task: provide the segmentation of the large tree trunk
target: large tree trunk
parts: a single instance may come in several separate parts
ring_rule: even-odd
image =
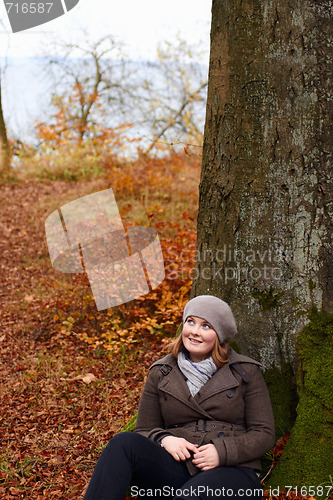
[[[327,453],[332,441],[332,410],[329,392],[325,389],[332,374],[332,329],[333,315],[326,312],[303,314],[313,306],[332,311],[333,286],[332,273],[332,96],[332,17],[328,0],[213,0],[209,82],[198,220],[198,245],[192,296],[204,293],[216,294],[230,303],[240,328],[237,341],[242,351],[261,360],[272,399],[278,436],[289,430],[293,417],[292,403],[295,398],[290,385],[297,360],[295,343],[297,334],[310,317],[311,321],[298,338],[300,358],[297,417],[287,447],[271,480],[272,485],[320,485],[328,482],[332,464]]]
[[[10,150],[7,135],[5,123],[3,113],[2,105],[1,86],[1,71],[0,74],[0,175],[7,175],[10,171]]]
[[[333,287],[332,272],[332,107],[331,90],[332,20],[329,0],[213,0],[209,83],[199,207],[197,257],[192,296],[205,293],[218,295],[230,303],[237,319],[239,330],[237,341],[242,351],[260,359],[266,369],[275,365],[281,367],[286,361],[295,366],[295,337],[307,320],[303,313],[312,305],[332,310]]]

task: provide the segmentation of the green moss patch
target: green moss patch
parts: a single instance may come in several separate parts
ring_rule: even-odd
[[[267,311],[275,308],[281,305],[280,300],[285,293],[281,291],[275,291],[273,287],[270,287],[270,289],[265,291],[253,290],[251,293],[252,296],[257,299],[263,311]]]
[[[234,340],[229,340],[231,341],[228,341],[229,346],[239,354],[241,354],[241,348],[238,343]]]
[[[291,432],[290,439],[278,464],[273,473],[268,485],[282,488],[286,485],[301,486],[322,486],[329,485],[333,469],[333,325],[333,314],[325,311],[320,312],[313,307],[308,315],[310,321],[303,329],[297,338],[297,348],[300,360],[297,382],[299,398],[297,409],[297,418]],[[316,496],[328,497],[324,487],[321,495]]]
[[[288,363],[284,363],[281,369],[276,367],[266,370],[264,376],[269,392],[274,415],[275,425],[276,439],[283,437],[292,427],[295,421],[296,415],[296,408],[298,400],[295,377],[291,365]]]

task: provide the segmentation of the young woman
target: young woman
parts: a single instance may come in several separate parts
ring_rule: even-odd
[[[234,336],[237,330],[234,317],[228,304],[214,296],[202,295],[188,301],[183,313],[183,331],[173,345],[172,352],[152,365],[140,402],[135,432],[123,432],[113,437],[103,452],[97,464],[85,496],[83,500],[121,500],[130,484],[130,494],[140,498],[201,499],[228,498],[242,500],[246,498],[260,499],[262,495],[261,485],[258,476],[260,469],[260,457],[274,445],[274,424],[269,395],[257,361],[238,354],[227,345],[226,341]]]

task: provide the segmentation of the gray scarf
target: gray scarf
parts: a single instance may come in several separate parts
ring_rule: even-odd
[[[214,362],[211,356],[199,362],[195,363],[190,360],[185,352],[180,351],[177,357],[177,361],[179,368],[186,378],[186,382],[193,397],[197,393],[204,384],[214,375],[218,368]]]

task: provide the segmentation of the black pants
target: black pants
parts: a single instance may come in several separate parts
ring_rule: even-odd
[[[261,484],[254,470],[246,467],[219,467],[206,471],[201,471],[194,476],[190,475],[184,462],[177,462],[164,448],[148,439],[134,432],[123,432],[113,437],[104,450],[97,463],[85,496],[83,500],[122,500],[130,484],[130,496],[137,496],[141,499],[149,499],[160,498],[192,500],[210,500],[225,498],[229,500],[262,499]]]

